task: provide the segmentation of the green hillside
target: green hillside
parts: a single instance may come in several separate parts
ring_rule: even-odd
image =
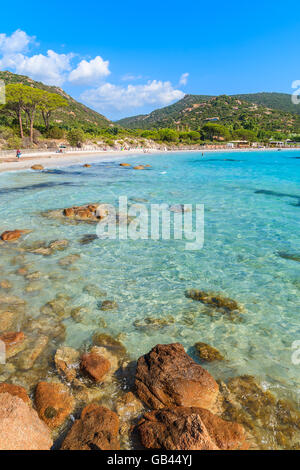
[[[49,92],[59,94],[68,101],[68,107],[55,111],[52,118],[52,123],[64,127],[68,128],[79,125],[87,127],[90,126],[98,126],[102,128],[108,128],[112,123],[107,118],[93,110],[78,102],[62,90],[61,88],[53,86],[48,86],[40,82],[35,81],[26,76],[15,74],[7,71],[1,72],[0,70],[0,80],[3,80],[7,84],[15,84],[20,83],[24,85],[41,89]],[[4,111],[0,111],[0,117],[4,115]]]
[[[275,108],[276,98],[278,94],[269,94],[243,95],[243,99],[238,95],[231,96],[223,95],[219,96],[191,95],[187,95],[181,100],[170,106],[156,110],[149,114],[137,116],[120,120],[117,123],[126,128],[136,129],[173,128],[181,131],[186,130],[198,130],[205,124],[209,122],[215,122],[233,130],[243,128],[256,131],[260,130],[290,134],[300,132],[300,115],[288,111]],[[268,101],[268,105],[260,104],[254,100],[263,100]],[[280,106],[281,100],[277,98],[277,105]],[[265,95],[271,95],[268,99]]]
[[[261,92],[263,93],[246,94],[234,95],[236,98],[258,104],[267,107],[280,110],[287,112],[293,113],[300,114],[300,105],[293,104],[290,94],[280,93],[273,93]]]

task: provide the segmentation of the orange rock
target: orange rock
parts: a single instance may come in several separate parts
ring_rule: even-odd
[[[130,167],[131,165],[127,163],[120,163],[120,166],[125,167]]]
[[[98,354],[94,352],[83,354],[81,361],[81,368],[93,378],[96,382],[100,382],[108,371],[110,370],[111,365],[109,360]]]
[[[16,274],[24,276],[27,274],[28,274],[28,269],[26,268],[19,268],[16,273]]]
[[[26,403],[30,403],[30,399],[26,391],[23,387],[16,385],[5,383],[1,383],[0,386],[0,394],[3,393],[8,393],[13,396],[16,396],[20,398]]]
[[[76,421],[62,444],[61,450],[119,450],[120,447],[118,435],[119,431],[119,420],[116,414],[107,408],[96,404],[90,404],[84,408],[81,414],[81,418]]]
[[[35,402],[36,408],[41,419],[52,429],[53,429],[61,425],[74,409],[74,398],[69,392],[67,387],[60,383],[55,383],[39,382],[36,389],[35,396]]]
[[[31,166],[31,169],[36,170],[43,170],[44,168],[43,166],[39,164],[34,164],[36,165]]]
[[[68,208],[64,209],[64,215],[67,217],[71,217],[75,215],[75,212],[73,208]]]
[[[89,164],[84,164],[83,167],[84,167],[88,168],[92,166]]]
[[[26,232],[22,230],[15,230],[11,231],[6,231],[1,234],[1,239],[4,241],[14,241],[19,239],[19,238]]]
[[[143,170],[145,167],[143,165],[139,165],[134,167],[133,168],[133,169],[138,170]]]

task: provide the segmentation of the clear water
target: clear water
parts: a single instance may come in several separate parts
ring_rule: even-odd
[[[181,342],[192,355],[194,342],[204,341],[218,348],[226,357],[226,361],[208,367],[215,376],[223,378],[239,374],[254,374],[274,389],[289,394],[300,394],[300,365],[292,365],[292,341],[300,340],[299,301],[300,275],[299,262],[278,256],[278,251],[300,256],[299,218],[300,214],[300,151],[265,152],[239,152],[207,153],[203,159],[200,153],[168,153],[130,157],[127,161],[152,165],[148,171],[136,171],[120,167],[118,158],[111,162],[95,162],[89,169],[78,166],[61,168],[57,171],[4,173],[0,175],[1,231],[17,228],[33,229],[32,233],[26,236],[27,243],[37,240],[69,239],[71,243],[67,250],[48,257],[26,254],[25,259],[35,271],[62,274],[62,280],[45,279],[43,290],[35,294],[25,293],[25,280],[14,274],[16,267],[10,263],[15,254],[1,250],[1,276],[12,281],[14,285],[13,293],[25,298],[31,315],[38,316],[40,307],[60,293],[66,293],[71,297],[70,303],[75,306],[88,306],[91,310],[81,325],[72,319],[64,320],[67,327],[66,344],[77,348],[88,343],[97,330],[116,336],[120,335],[131,356],[137,358],[158,343]],[[83,246],[78,242],[85,234],[95,234],[95,226],[86,224],[66,225],[40,216],[41,211],[99,201],[115,204],[120,196],[131,198],[142,198],[154,203],[180,204],[185,203],[203,203],[205,207],[205,244],[201,251],[185,251],[185,241],[154,241],[150,240],[126,241],[98,240]],[[201,304],[184,297],[185,290],[191,288],[220,292],[244,305],[245,313],[241,322],[232,322],[225,315],[207,316]],[[115,311],[99,311],[97,299],[83,292],[84,287],[90,283],[108,292],[107,298],[116,300],[120,308]],[[152,327],[140,328],[133,323],[146,317],[162,318],[171,315],[175,322],[157,329]],[[57,260],[71,253],[82,255],[71,269],[62,269]],[[107,329],[99,327],[99,317],[106,319]]]

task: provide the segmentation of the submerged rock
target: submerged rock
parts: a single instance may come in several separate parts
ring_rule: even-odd
[[[120,166],[125,167],[129,167],[132,166],[128,163],[120,163]]]
[[[198,364],[193,361],[191,357],[187,355],[182,345],[178,343],[164,345],[157,345],[147,354],[139,358],[135,378],[135,383],[137,394],[142,401],[152,408],[159,408],[177,406],[196,406],[209,409],[214,407],[218,393],[218,385],[212,376]]]
[[[49,430],[45,423],[40,420],[36,411],[34,410],[20,398],[7,393],[0,393],[0,450],[49,450],[53,444]]]
[[[9,330],[11,331],[15,329],[18,325],[19,322],[20,324],[21,318],[20,313],[15,311],[2,311],[1,309],[0,314],[0,332],[5,332]]]
[[[116,339],[110,335],[105,333],[95,333],[93,337],[93,343],[97,346],[104,347],[109,351],[116,356],[120,358],[124,357],[127,353],[125,346],[117,339]]]
[[[35,394],[35,404],[40,418],[48,425],[51,430],[61,425],[71,413],[74,407],[74,399],[65,386],[59,383],[54,383],[40,382],[37,386]]]
[[[192,289],[186,292],[186,297],[190,298],[194,300],[199,301],[204,304],[226,311],[231,312],[237,311],[242,312],[243,310],[242,306],[234,300],[225,297],[219,294],[198,290]]]
[[[37,339],[32,341],[29,345],[28,349],[22,352],[22,354],[18,360],[17,364],[20,369],[24,370],[28,370],[32,368],[35,362],[45,349],[49,341],[48,336],[42,335],[37,338]]]
[[[143,418],[138,425],[138,432],[143,446],[150,449],[179,450],[232,450],[243,449],[247,447],[245,440],[245,433],[243,427],[236,423],[230,423],[213,414],[208,410],[196,407],[177,407],[170,409],[157,410],[145,414]]]
[[[22,247],[23,250],[29,253],[31,253],[44,256],[49,256],[57,252],[58,251],[62,251],[66,249],[69,245],[69,241],[67,240],[55,240],[53,241],[48,243],[44,241],[37,241],[33,242],[30,246],[26,245]]]
[[[62,294],[58,294],[54,299],[50,301],[46,304],[40,309],[41,313],[47,315],[56,315],[60,317],[61,318],[68,318],[71,316],[71,312],[72,308],[70,307],[68,303],[70,299],[69,297]]]
[[[11,282],[7,280],[4,280],[0,282],[0,286],[1,288],[6,290],[10,290],[13,286]]]
[[[224,357],[217,349],[210,345],[202,342],[199,342],[195,343],[194,347],[200,359],[207,362],[212,362],[218,360],[224,360]]]
[[[106,300],[101,303],[100,309],[105,311],[108,310],[115,310],[119,308],[117,302],[116,302],[112,300]]]
[[[107,296],[107,292],[101,289],[97,286],[93,285],[88,285],[84,287],[83,292],[88,294],[96,298],[101,297],[105,297]]]
[[[278,252],[278,256],[279,256],[284,259],[290,260],[298,262],[300,262],[300,255],[296,254],[294,254],[283,252]]]
[[[164,327],[175,323],[175,318],[170,315],[167,315],[169,316],[159,318],[149,317],[147,317],[142,320],[135,320],[134,322],[134,326],[139,329],[150,329],[148,328],[155,329],[159,329],[162,327]]]
[[[286,400],[278,399],[268,390],[263,389],[252,376],[241,376],[230,379],[227,384],[220,382],[220,391],[223,398],[223,417],[241,423],[254,439],[254,446],[259,449],[270,450],[283,449],[296,450],[300,450],[300,412],[295,405]]]
[[[79,241],[79,243],[82,245],[86,245],[93,242],[94,241],[98,239],[98,236],[95,234],[85,234]]]
[[[119,420],[117,414],[109,410],[109,409],[96,404],[90,404],[84,408],[81,414],[81,418],[75,422],[63,443],[61,449],[64,450],[119,450],[120,446],[118,437],[119,429]]]
[[[64,267],[69,266],[73,264],[79,259],[80,259],[80,255],[78,254],[71,254],[65,257],[60,259],[58,263],[59,265]]]

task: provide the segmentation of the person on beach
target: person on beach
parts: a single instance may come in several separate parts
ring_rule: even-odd
[[[19,160],[21,156],[21,153],[20,149],[17,149],[16,154],[16,156]]]

